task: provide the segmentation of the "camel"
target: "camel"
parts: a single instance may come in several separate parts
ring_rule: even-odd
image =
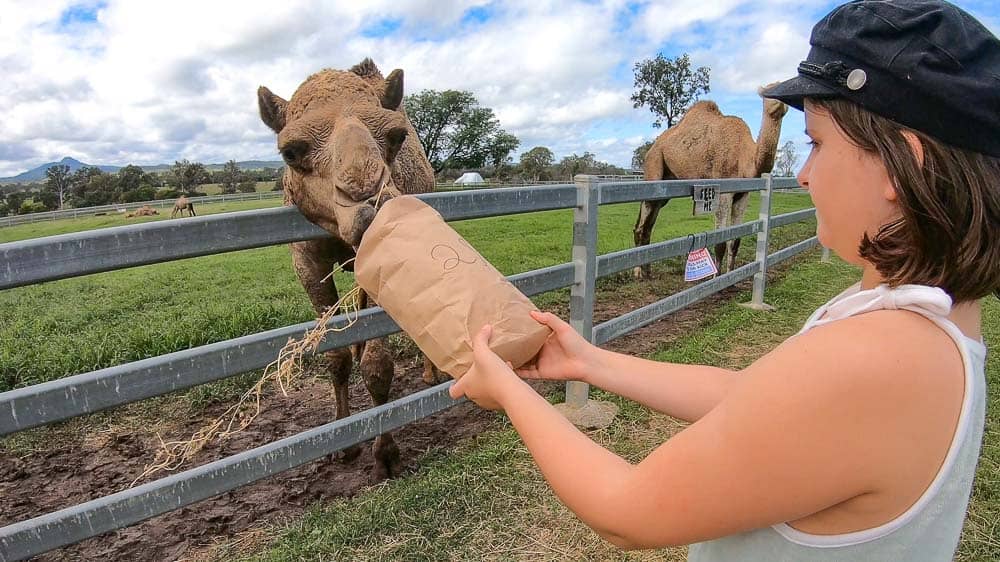
[[[171,214],[171,218],[174,218],[179,211],[181,216],[183,218],[186,210],[191,217],[196,216],[193,204],[185,195],[181,195],[175,202]]]
[[[379,204],[397,195],[431,192],[434,187],[434,173],[403,107],[403,70],[395,69],[385,79],[373,61],[367,58],[347,71],[327,69],[309,76],[287,101],[262,86],[257,90],[261,120],[277,134],[277,148],[287,166],[283,175],[284,205],[295,205],[306,218],[327,231],[333,237],[290,244],[294,268],[318,316],[338,301],[338,292],[332,281],[323,281],[339,263],[350,272],[357,247]],[[328,369],[335,388],[336,420],[349,416],[348,381],[355,357],[360,356],[360,372],[375,406],[388,402],[394,367],[385,337],[349,349],[343,348],[327,352]],[[397,474],[402,466],[398,449],[389,432],[375,438],[373,478],[379,480]],[[440,375],[425,356],[423,379],[429,384],[437,384]],[[353,447],[340,454],[344,461],[355,459],[360,449]],[[362,294],[362,307],[367,305],[367,295]]]
[[[133,212],[125,214],[125,218],[130,218],[140,216],[149,216],[158,215],[157,211],[148,205],[144,205]]]
[[[777,100],[764,99],[762,121],[756,142],[752,137],[749,127],[738,117],[724,115],[713,101],[701,101],[693,105],[678,124],[659,135],[645,157],[644,164],[644,180],[716,178],[756,178],[773,168],[779,138],[781,121],[788,107]],[[742,223],[749,200],[749,192],[720,194],[715,216],[716,229]],[[635,246],[648,245],[658,213],[669,199],[642,201],[634,230]],[[734,269],[740,242],[740,238],[716,245],[715,256],[720,268],[726,271]],[[648,265],[635,269],[636,278],[649,277],[650,269]]]

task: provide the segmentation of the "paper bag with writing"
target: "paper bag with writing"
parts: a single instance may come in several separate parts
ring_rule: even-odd
[[[494,325],[490,346],[497,354],[518,368],[536,355],[551,331],[531,318],[528,313],[537,307],[448,225],[434,209],[415,197],[401,196],[385,202],[363,236],[355,262],[355,274],[358,283],[415,342],[437,367],[457,379],[472,366],[472,337],[487,323]]]

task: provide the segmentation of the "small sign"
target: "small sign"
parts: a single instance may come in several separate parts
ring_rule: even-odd
[[[718,273],[717,267],[707,248],[702,248],[689,253],[685,267],[684,280],[688,282],[700,280],[714,275]]]
[[[693,215],[698,215],[714,213],[717,207],[719,194],[719,187],[716,183],[715,185],[693,185],[693,198],[694,202]]]

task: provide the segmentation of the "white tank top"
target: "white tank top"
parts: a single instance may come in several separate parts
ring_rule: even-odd
[[[907,285],[892,289],[884,285],[861,292],[859,283],[831,300],[812,315],[799,333],[815,327],[869,311],[902,309],[919,313],[934,322],[954,340],[961,353],[965,368],[965,388],[959,421],[944,462],[930,485],[915,503],[897,518],[873,528],[838,535],[815,535],[796,530],[785,523],[691,545],[688,558],[689,562],[754,561],[780,562],[785,561],[951,561],[958,544],[970,495],[984,429],[986,384],[985,379],[986,348],[982,342],[969,339],[947,318],[953,302],[942,289],[927,286]]]

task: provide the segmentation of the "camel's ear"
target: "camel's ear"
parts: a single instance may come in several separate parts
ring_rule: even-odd
[[[259,111],[263,122],[277,134],[285,127],[287,101],[271,92],[268,88],[261,86],[258,90]]]
[[[393,70],[385,81],[385,88],[381,98],[381,104],[383,108],[394,111],[399,108],[403,98],[403,71],[400,69]]]

